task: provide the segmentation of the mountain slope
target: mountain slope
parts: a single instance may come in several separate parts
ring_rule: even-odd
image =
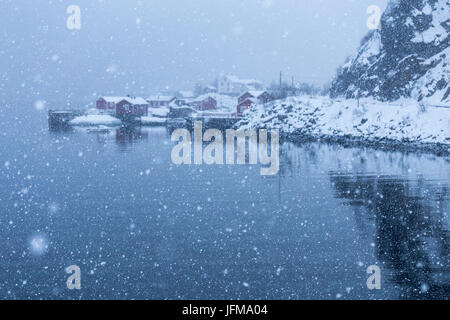
[[[423,102],[434,104],[450,104],[450,56],[449,45],[450,23],[450,0],[392,0],[389,4],[381,19],[381,29],[369,32],[362,41],[358,52],[341,69],[332,84],[330,93],[331,97],[344,97],[348,98],[367,97],[371,96],[383,101],[393,101],[403,97],[410,97]]]

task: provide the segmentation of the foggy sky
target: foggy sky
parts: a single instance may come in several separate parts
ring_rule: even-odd
[[[333,77],[338,66],[342,64],[347,56],[355,52],[361,39],[368,31],[366,24],[368,6],[375,4],[385,9],[387,0],[224,0],[195,0],[191,1],[169,0],[32,0],[0,0],[0,96],[4,100],[14,96],[25,101],[45,100],[49,103],[85,103],[102,94],[130,94],[147,96],[155,92],[167,89],[192,89],[196,82],[210,83],[221,73],[233,73],[243,78],[260,79],[268,85],[282,71],[286,78],[323,84]],[[66,8],[70,5],[81,6],[81,30],[73,31],[66,28]]]

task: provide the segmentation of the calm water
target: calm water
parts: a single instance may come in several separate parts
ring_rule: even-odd
[[[30,120],[5,129],[1,134],[0,175],[0,299],[114,298],[118,299],[404,299],[450,298],[449,250],[450,164],[449,159],[428,155],[409,154],[314,143],[298,145],[288,143],[281,146],[281,170],[277,177],[264,177],[259,174],[259,166],[173,166],[170,160],[172,145],[166,128],[149,128],[133,133],[113,132],[108,135],[89,134],[82,130],[68,133],[49,133],[44,120]],[[82,273],[82,290],[67,290],[65,267],[78,264]],[[366,286],[366,268],[377,264],[382,270],[382,290],[369,291]]]

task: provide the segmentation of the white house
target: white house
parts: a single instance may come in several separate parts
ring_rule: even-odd
[[[237,95],[247,91],[256,90],[263,90],[264,86],[262,82],[257,80],[250,80],[240,79],[236,76],[232,75],[221,75],[218,79],[218,93],[222,94]]]
[[[154,95],[149,97],[148,96],[147,100],[149,104],[150,108],[167,107],[174,101],[175,101],[176,97],[172,96],[160,95]]]

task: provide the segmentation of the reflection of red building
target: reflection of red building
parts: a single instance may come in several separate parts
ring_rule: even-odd
[[[148,139],[148,132],[135,128],[128,128],[122,127],[116,131],[116,141],[117,145],[122,146],[120,147],[126,148],[127,146],[131,146],[139,142],[144,141]]]

